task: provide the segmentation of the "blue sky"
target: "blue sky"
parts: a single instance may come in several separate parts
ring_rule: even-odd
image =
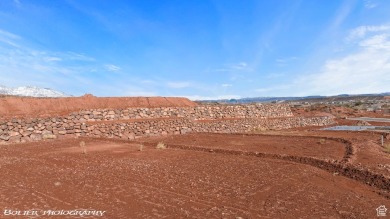
[[[122,0],[111,1],[105,0],[0,0],[0,85],[12,87],[30,85],[55,89],[76,96],[91,93],[97,96],[182,96],[194,99],[238,98],[243,97],[276,96],[326,95],[389,92],[390,87],[390,1],[386,0],[253,0],[164,0]]]

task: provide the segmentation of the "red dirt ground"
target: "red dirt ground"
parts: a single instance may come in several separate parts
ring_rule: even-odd
[[[302,131],[275,132],[277,136],[270,132],[266,135],[194,134],[140,139],[136,142],[109,139],[68,139],[0,146],[0,205],[2,209],[23,210],[33,209],[48,210],[94,209],[106,211],[104,218],[286,218],[376,218],[376,208],[381,205],[390,206],[389,181],[369,172],[360,171],[357,165],[360,161],[363,169],[375,163],[390,161],[375,143],[378,135],[364,133],[322,132],[308,130],[304,135],[314,135],[305,138]],[[340,161],[345,158],[350,143],[354,149],[353,154],[347,158],[345,165],[338,162],[325,162],[324,159],[336,159]],[[155,145],[162,141],[167,145],[167,149],[156,149]],[[85,140],[87,153],[83,154],[79,142]],[[329,136],[348,139],[348,141],[326,138]],[[319,139],[326,139],[325,144],[318,143]],[[0,214],[0,218],[11,218],[5,216]],[[379,171],[378,166],[372,170]],[[143,151],[139,150],[142,143]]]
[[[202,134],[193,134],[164,137],[155,137],[142,140],[145,142],[150,142],[154,143],[163,142],[169,145],[182,145],[215,149],[225,149],[245,151],[251,151],[270,154],[281,154],[297,156],[313,157],[332,160],[340,160],[343,158],[345,150],[345,146],[342,142],[338,142],[334,140],[326,140],[325,138],[307,137],[299,137],[264,135],[259,135],[249,136],[245,134],[217,135],[219,134],[200,133]]]
[[[390,179],[390,153],[385,153],[384,149],[381,145],[381,135],[390,135],[390,133],[386,133],[363,131],[358,132],[350,131],[319,131],[317,126],[311,130],[301,131],[303,130],[293,131],[289,130],[285,131],[274,132],[273,134],[280,135],[286,134],[291,135],[300,135],[322,137],[331,136],[335,138],[339,138],[344,139],[350,142],[353,149],[353,155],[349,161],[353,165],[357,167],[363,167],[369,170],[374,173],[381,174]],[[385,143],[390,144],[390,140],[385,139]]]
[[[132,107],[185,107],[198,105],[186,98],[172,97],[95,97],[91,95],[85,95],[81,97],[57,98],[42,98],[20,97],[0,97],[0,118],[19,117],[37,117],[55,115],[66,115],[70,113],[84,109],[100,109],[104,108],[117,109],[122,109]]]
[[[292,107],[291,109],[294,115],[297,116],[333,116],[338,118],[353,117],[390,117],[389,115],[384,113],[380,111],[376,112],[371,112],[363,110],[356,110],[346,107],[334,106],[320,105],[318,106],[313,106],[312,108],[308,107],[307,108],[303,107]]]

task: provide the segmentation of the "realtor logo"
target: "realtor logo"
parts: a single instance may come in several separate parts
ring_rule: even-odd
[[[383,217],[381,216],[385,217],[386,216],[387,208],[386,209],[385,205],[383,205],[379,206],[378,208],[376,208],[378,218],[379,217]]]

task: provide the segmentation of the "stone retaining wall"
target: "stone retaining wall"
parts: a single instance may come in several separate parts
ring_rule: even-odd
[[[333,120],[327,117],[315,117],[311,118],[293,117],[290,109],[287,105],[277,104],[257,104],[255,105],[213,106],[150,108],[133,108],[118,110],[104,109],[88,110],[72,113],[68,116],[62,117],[30,119],[14,119],[7,121],[0,121],[0,143],[11,143],[35,141],[54,138],[84,136],[99,137],[113,137],[131,139],[144,136],[176,134],[183,134],[189,132],[217,132],[230,133],[245,132],[258,129],[279,129],[306,126],[312,126],[327,125],[333,123]]]
[[[265,118],[288,117],[293,116],[293,115],[288,105],[284,104],[253,104],[249,105],[233,105],[211,106],[183,107],[171,107],[149,108],[133,108],[112,110],[108,109],[103,109],[87,110],[73,113],[70,115],[84,122],[87,121],[101,121],[134,119],[149,118],[173,118],[171,117],[187,118],[197,120],[213,119],[234,118]]]
[[[96,137],[120,138],[129,139],[133,139],[146,136],[167,135],[175,135],[193,132],[233,133],[249,132],[264,129],[283,129],[308,126],[322,126],[334,123],[333,119],[326,117],[311,117],[307,118],[303,117],[289,117],[290,118],[261,119],[263,118],[251,119],[224,120],[206,121],[208,122],[194,121],[186,119],[174,119],[150,121],[128,122],[105,124],[106,123],[96,124],[88,127],[88,131],[85,136]]]

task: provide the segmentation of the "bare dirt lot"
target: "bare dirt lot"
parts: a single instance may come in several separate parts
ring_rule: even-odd
[[[3,209],[22,210],[36,209],[41,210],[51,210],[91,209],[107,211],[102,218],[296,218],[376,218],[376,208],[382,205],[390,206],[389,181],[384,175],[387,170],[377,165],[390,164],[389,156],[382,151],[376,141],[379,136],[368,133],[352,133],[308,131],[290,131],[260,135],[195,134],[150,138],[143,138],[133,141],[78,138],[0,146],[0,205]],[[164,142],[168,149],[155,149],[158,142]],[[80,145],[80,141],[85,141],[86,153]],[[0,215],[1,218],[15,218],[8,216]],[[67,216],[53,218],[68,218]],[[331,139],[326,136],[337,137]]]
[[[387,114],[381,111],[376,112],[370,111],[353,109],[348,107],[339,106],[319,105],[314,105],[316,106],[306,107],[292,107],[291,109],[294,115],[299,116],[332,116],[336,118],[355,117],[370,117],[377,118],[375,117],[384,118],[389,118],[390,116]]]

